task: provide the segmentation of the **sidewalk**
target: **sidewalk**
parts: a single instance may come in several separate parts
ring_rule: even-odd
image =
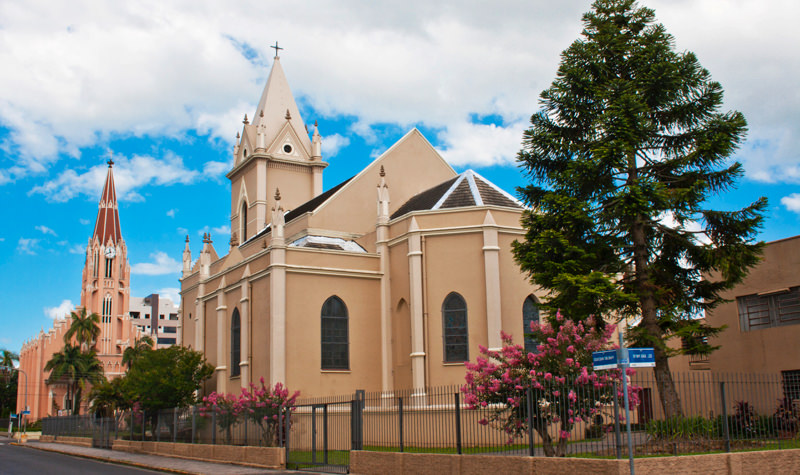
[[[289,474],[302,472],[261,469],[230,464],[222,464],[170,457],[142,454],[136,454],[95,448],[81,447],[56,443],[44,443],[36,441],[31,441],[19,446],[61,453],[69,455],[144,468],[182,474],[236,475],[265,474]],[[313,473],[304,471],[304,474]]]

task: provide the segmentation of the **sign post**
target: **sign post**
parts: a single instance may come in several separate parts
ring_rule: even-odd
[[[593,352],[593,370],[600,370],[614,369],[618,368],[622,370],[622,376],[624,403],[627,435],[630,475],[634,475],[634,460],[633,453],[632,434],[630,420],[630,405],[627,380],[627,369],[631,367],[651,367],[655,366],[654,355],[654,348],[626,348],[624,345],[623,333],[620,329],[619,336],[619,349]]]

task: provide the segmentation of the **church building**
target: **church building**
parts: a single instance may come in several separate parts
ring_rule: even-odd
[[[132,324],[128,314],[130,281],[130,268],[127,258],[127,248],[121,233],[119,214],[113,176],[113,161],[109,160],[107,176],[101,196],[93,234],[89,239],[86,249],[86,257],[82,275],[80,307],[74,309],[77,314],[85,307],[87,315],[97,313],[100,317],[100,333],[94,345],[106,377],[111,379],[124,373],[125,369],[122,365],[122,354],[125,348],[133,343],[138,336],[138,330]],[[31,412],[29,418],[35,420],[62,412],[71,405],[67,398],[67,389],[63,381],[50,379],[44,368],[53,355],[65,348],[64,335],[69,328],[71,320],[68,315],[66,319],[57,319],[49,332],[42,331],[33,339],[24,343],[20,353],[20,367],[28,376],[28,385],[20,384],[18,391],[18,412],[22,410],[26,400]]]
[[[512,243],[525,236],[520,224],[524,204],[473,171],[457,174],[420,132],[414,128],[359,173],[323,192],[323,141],[315,122],[310,132],[299,112],[277,55],[251,123],[247,118],[234,146],[232,168],[227,176],[231,183],[231,238],[221,258],[209,235],[205,235],[199,256],[193,261],[188,236],[184,252],[181,291],[182,344],[203,351],[216,370],[204,391],[235,393],[262,377],[270,384],[281,382],[307,396],[346,394],[356,390],[385,391],[464,383],[465,362],[476,357],[479,345],[501,348],[501,330],[512,334],[520,344],[531,320],[539,319],[534,289],[512,258]]]

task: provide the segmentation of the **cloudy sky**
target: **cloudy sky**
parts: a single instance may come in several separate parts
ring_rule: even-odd
[[[470,167],[509,191],[524,183],[514,161],[527,120],[537,109],[538,94],[554,79],[560,52],[581,34],[581,15],[591,6],[588,0],[402,1],[223,2],[144,0],[133,2],[3,0],[0,4],[0,295],[5,308],[1,317],[0,346],[15,349],[79,301],[84,247],[92,231],[109,153],[113,153],[123,232],[132,266],[132,294],[139,297],[155,292],[177,296],[179,263],[185,235],[189,234],[195,256],[203,233],[208,231],[223,254],[229,237],[229,185],[224,175],[230,166],[232,143],[245,112],[252,117],[272,61],[271,44],[280,41],[282,64],[307,124],[318,120],[324,137],[325,189],[354,174],[411,128],[417,126],[459,172]],[[779,0],[651,0],[646,2],[676,39],[677,50],[692,50],[725,90],[726,108],[743,111],[749,123],[748,139],[737,155],[747,172],[736,191],[714,201],[720,207],[742,207],[762,195],[770,197],[769,217],[761,238],[773,240],[800,234],[800,88],[800,33],[794,24],[800,13],[800,2]]]

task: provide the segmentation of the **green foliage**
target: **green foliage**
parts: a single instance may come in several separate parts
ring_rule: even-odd
[[[94,313],[87,315],[85,307],[79,313],[71,312],[71,321],[69,329],[65,332],[64,337],[65,343],[70,344],[74,336],[80,348],[85,351],[94,346],[95,342],[101,331],[99,326],[100,318],[98,314]]]
[[[649,436],[656,440],[687,440],[707,438],[719,438],[721,424],[719,419],[708,419],[700,416],[692,417],[678,416],[662,420],[651,420],[646,426],[646,431]]]
[[[97,384],[103,381],[103,368],[94,349],[83,353],[79,347],[68,343],[58,352],[54,353],[44,367],[44,371],[50,371],[48,383],[61,382],[67,386],[67,399],[72,403],[71,412],[76,415],[80,413],[80,404],[83,391],[88,384]]]
[[[634,318],[639,324],[632,336],[639,345],[656,347],[656,370],[662,402],[668,415],[681,414],[680,403],[669,374],[666,340],[673,336],[712,335],[716,329],[691,323],[693,315],[722,303],[720,293],[738,283],[757,260],[763,243],[753,242],[767,204],[763,197],[740,211],[720,211],[707,208],[704,202],[732,187],[742,174],[741,164],[727,162],[746,135],[746,121],[740,112],[721,112],[722,88],[691,52],[674,52],[674,40],[655,19],[654,12],[629,0],[597,0],[584,16],[583,36],[563,52],[556,79],[541,95],[541,111],[533,115],[517,159],[532,183],[518,191],[533,210],[524,214],[525,240],[514,244],[515,258],[534,283],[551,292],[542,305],[552,315],[558,309],[578,320],[592,314]],[[703,280],[714,271],[715,280]]]
[[[153,350],[154,342],[150,336],[144,336],[141,338],[136,340],[133,346],[128,347],[123,351],[122,363],[130,369],[131,367],[144,353]]]
[[[194,392],[200,388],[201,383],[212,375],[213,367],[206,362],[202,353],[178,345],[144,352],[136,361],[124,377],[122,385],[124,394],[128,402],[137,401],[142,409],[149,412],[161,409],[187,406],[196,402]]]
[[[91,402],[91,411],[104,417],[111,417],[117,409],[128,409],[130,405],[124,393],[124,378],[116,378],[111,380],[104,380],[100,383],[93,386],[89,394],[89,399]]]

